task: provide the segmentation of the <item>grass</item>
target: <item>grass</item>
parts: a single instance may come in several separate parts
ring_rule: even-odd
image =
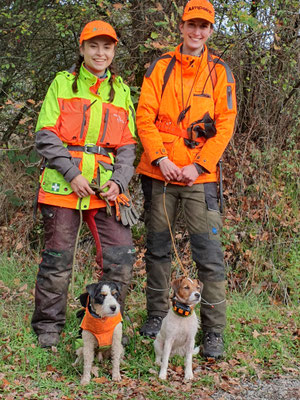
[[[226,330],[226,357],[218,362],[206,361],[200,356],[194,357],[195,380],[191,383],[182,383],[183,375],[183,360],[179,356],[171,360],[169,371],[169,380],[165,383],[158,379],[158,368],[154,364],[153,340],[140,337],[137,331],[145,316],[145,297],[144,292],[145,276],[136,268],[128,303],[127,312],[124,319],[125,332],[130,338],[130,342],[126,349],[124,362],[122,366],[122,383],[112,383],[110,376],[110,363],[99,366],[99,378],[86,387],[82,387],[79,383],[82,366],[76,368],[71,365],[75,358],[74,351],[74,341],[78,332],[78,324],[76,313],[80,303],[69,295],[67,322],[57,349],[47,350],[38,348],[36,337],[32,331],[30,324],[34,303],[33,291],[37,268],[38,256],[29,261],[16,255],[8,257],[5,253],[0,259],[0,294],[2,298],[1,306],[0,343],[0,386],[2,390],[0,398],[11,399],[104,399],[149,399],[154,400],[164,398],[171,400],[204,398],[219,388],[229,391],[237,390],[240,380],[245,379],[265,378],[288,373],[297,374],[298,368],[299,350],[296,344],[299,321],[299,313],[295,304],[276,303],[271,296],[263,292],[258,295],[255,291],[228,293],[228,322]],[[75,298],[82,292],[86,283],[92,281],[91,266],[87,265],[85,269],[77,271],[75,283]]]

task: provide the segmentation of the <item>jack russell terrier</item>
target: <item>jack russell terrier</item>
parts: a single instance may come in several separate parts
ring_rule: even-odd
[[[186,277],[182,277],[171,282],[174,293],[172,301],[172,306],[163,320],[161,328],[154,342],[154,346],[156,358],[155,363],[161,366],[159,378],[165,380],[167,376],[167,372],[169,357],[176,355],[185,356],[185,380],[193,380],[192,361],[192,356],[199,352],[199,347],[195,348],[195,338],[199,325],[197,317],[194,311],[195,305],[200,302],[203,283],[196,279],[191,279]]]

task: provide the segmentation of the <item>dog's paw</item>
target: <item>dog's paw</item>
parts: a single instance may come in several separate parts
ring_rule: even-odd
[[[159,366],[161,366],[161,362],[162,364],[161,359],[162,358],[158,358],[156,359],[155,360],[155,364]]]
[[[166,380],[167,378],[167,373],[163,371],[161,371],[159,375],[159,378],[162,380]]]
[[[185,381],[189,381],[193,380],[194,377],[192,371],[191,373],[189,372],[190,373],[185,373],[184,381],[185,379]]]
[[[82,386],[83,385],[88,385],[90,382],[90,378],[82,377],[80,382]]]
[[[119,372],[117,373],[113,373],[112,375],[112,379],[113,381],[117,381],[117,382],[121,381],[121,376]]]

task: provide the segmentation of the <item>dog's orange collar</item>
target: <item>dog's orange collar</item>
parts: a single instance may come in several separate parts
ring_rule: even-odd
[[[192,314],[194,307],[195,306],[189,306],[180,302],[174,298],[172,300],[172,308],[174,312],[178,315],[183,316],[181,317],[186,317]]]

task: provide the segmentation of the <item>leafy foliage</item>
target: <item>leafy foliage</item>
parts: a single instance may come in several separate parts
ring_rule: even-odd
[[[299,168],[297,148],[299,127],[299,27],[298,0],[239,1],[233,0],[215,0],[214,4],[216,11],[216,23],[210,45],[219,55],[226,49],[223,57],[233,70],[236,81],[239,113],[234,137],[224,156],[224,179],[226,207],[223,241],[231,289],[256,286],[288,301],[297,297],[296,270],[295,265],[298,259],[297,225],[299,205]],[[100,18],[110,21],[120,37],[117,54],[117,66],[132,90],[134,103],[137,104],[140,87],[146,69],[154,58],[175,46],[180,40],[178,27],[185,0],[110,1],[106,0],[13,0],[2,0],[0,16],[1,54],[0,73],[0,206],[3,211],[0,216],[1,250],[31,253],[42,246],[41,222],[33,223],[32,210],[38,179],[39,159],[34,150],[34,133],[37,116],[48,87],[57,71],[71,67],[77,57],[79,33],[87,21]],[[135,178],[132,185],[135,200],[142,209],[141,193],[138,182]],[[178,245],[185,246],[187,242],[186,232],[181,231]],[[184,256],[190,264],[190,254],[184,250]],[[135,237],[141,237],[136,227]]]

